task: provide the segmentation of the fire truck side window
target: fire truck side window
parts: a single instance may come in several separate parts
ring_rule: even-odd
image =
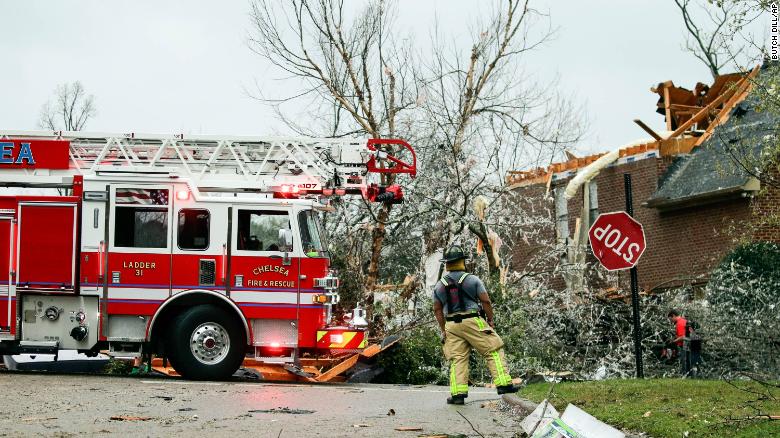
[[[262,210],[239,210],[237,228],[238,234],[237,247],[239,250],[256,251],[279,251],[278,240],[278,229],[290,229],[290,222],[288,213],[284,211]]]
[[[209,244],[210,220],[210,211],[203,209],[181,209],[178,215],[178,245],[180,249],[187,250],[204,250],[208,248]]]
[[[168,189],[144,189],[118,188],[115,194],[116,206],[114,216],[115,232],[114,247],[161,248],[168,248]]]
[[[167,209],[163,209],[148,207],[121,207],[117,206],[115,210],[115,238],[114,247],[167,248],[167,237],[168,215]]]
[[[310,209],[305,211],[301,211],[298,215],[298,220],[300,228],[302,245],[304,253],[309,257],[327,257],[327,253],[323,245],[319,230],[319,225],[316,213]]]

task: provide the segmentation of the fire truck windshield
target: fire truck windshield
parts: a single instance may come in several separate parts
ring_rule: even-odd
[[[328,257],[327,252],[322,240],[319,229],[319,223],[317,215],[313,210],[306,210],[299,213],[298,217],[304,253],[310,257]]]

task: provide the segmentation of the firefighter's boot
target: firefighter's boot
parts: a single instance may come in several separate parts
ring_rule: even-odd
[[[465,398],[468,396],[465,394],[455,394],[457,395],[453,395],[446,400],[447,404],[462,405],[466,404],[465,403]]]
[[[509,385],[497,386],[496,388],[499,395],[503,394],[514,393],[518,392],[520,390],[520,386],[515,385],[511,384],[507,384]]]

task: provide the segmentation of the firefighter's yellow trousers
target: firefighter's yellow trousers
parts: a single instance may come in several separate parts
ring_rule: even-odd
[[[496,386],[512,385],[511,377],[508,373],[503,350],[503,341],[487,323],[481,317],[470,317],[459,322],[448,321],[445,325],[446,338],[443,350],[446,359],[450,360],[450,390],[452,395],[468,394],[469,358],[470,352],[472,348],[484,357],[494,380]]]

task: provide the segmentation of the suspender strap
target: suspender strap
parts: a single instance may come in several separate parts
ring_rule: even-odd
[[[465,292],[463,288],[463,282],[469,274],[464,272],[458,280],[457,285],[457,289],[460,305],[460,310],[465,310],[466,306],[465,301],[465,296],[466,296]]]
[[[471,274],[468,273],[463,273],[458,280],[458,284],[462,284],[466,277],[467,277]],[[445,279],[448,279],[449,277],[445,275],[441,279],[440,281],[445,287],[450,285],[449,284]]]

